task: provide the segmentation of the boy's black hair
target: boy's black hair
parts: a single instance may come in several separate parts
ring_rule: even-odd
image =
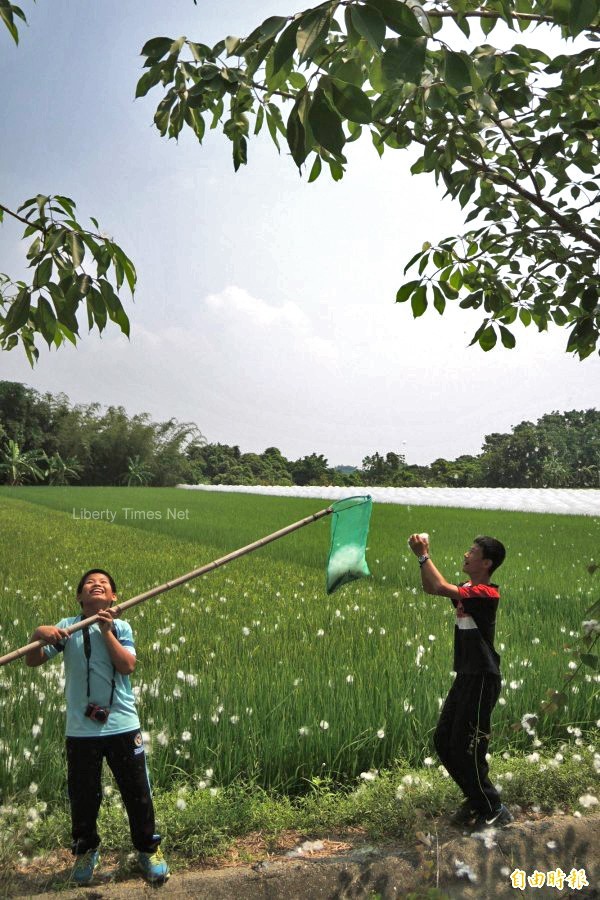
[[[98,568],[93,568],[88,570],[82,575],[77,588],[77,597],[81,594],[84,584],[89,575],[98,573],[104,575],[108,578],[112,590],[116,595],[116,584],[111,574],[105,570]]]
[[[478,536],[474,538],[474,543],[480,547],[482,551],[483,558],[491,561],[492,565],[489,571],[490,575],[501,565],[505,558],[506,552],[504,545],[495,538],[487,536]]]

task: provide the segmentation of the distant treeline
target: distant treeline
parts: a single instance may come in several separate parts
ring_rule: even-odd
[[[407,465],[403,454],[392,452],[364,457],[361,467],[343,466],[331,467],[324,455],[315,453],[290,461],[274,446],[261,453],[242,453],[239,447],[207,442],[195,424],[178,422],[175,418],[157,424],[145,413],[129,416],[123,407],[102,408],[99,403],[72,405],[65,395],[42,394],[20,383],[0,381],[0,482],[14,485],[31,483],[103,485],[119,484],[165,486],[183,482],[216,484],[382,486],[521,487],[600,487],[600,412],[594,409],[546,414],[535,423],[522,422],[506,434],[494,433],[486,436],[480,455],[462,455],[453,460],[438,459],[429,465]]]

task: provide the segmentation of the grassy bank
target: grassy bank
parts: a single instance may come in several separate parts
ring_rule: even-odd
[[[266,846],[275,845],[283,832],[292,831],[305,838],[317,839],[358,827],[366,839],[413,837],[417,831],[437,830],[436,820],[455,808],[460,799],[457,788],[436,766],[413,769],[397,765],[389,770],[365,772],[343,791],[327,779],[313,779],[304,795],[295,798],[264,790],[256,785],[234,783],[222,789],[213,785],[210,779],[183,779],[169,791],[159,790],[154,800],[165,849],[176,866],[226,854],[233,843],[259,832]],[[504,802],[529,814],[565,812],[580,814],[599,811],[598,803],[593,803],[600,770],[600,755],[595,745],[581,742],[561,745],[556,754],[532,759],[530,754],[495,756],[491,774],[501,789]],[[64,801],[45,802],[30,793],[0,806],[0,874],[15,865],[35,864],[47,853],[70,846],[69,817]],[[104,851],[121,854],[124,868],[131,848],[126,818],[117,792],[109,777],[99,825]]]

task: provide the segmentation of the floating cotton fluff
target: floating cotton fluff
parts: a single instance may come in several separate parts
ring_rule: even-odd
[[[477,876],[475,872],[464,862],[458,859],[455,859],[454,862],[457,877],[460,878],[466,877],[469,881],[473,882],[477,882]]]
[[[291,858],[300,857],[324,850],[324,845],[322,841],[305,841],[304,843],[285,854],[287,858]]]
[[[495,829],[486,829],[480,832],[473,832],[470,836],[474,839],[482,841],[486,849],[491,849],[496,846],[496,842],[494,838],[496,832]]]

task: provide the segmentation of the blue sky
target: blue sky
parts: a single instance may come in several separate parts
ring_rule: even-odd
[[[130,413],[149,411],[156,419],[176,418],[196,422],[207,438],[257,451],[275,445],[291,458],[314,451],[324,453],[332,464],[356,463],[373,450],[404,452],[411,463],[479,451],[485,435],[556,409],[586,408],[597,404],[600,362],[596,357],[581,363],[565,355],[566,334],[517,330],[518,350],[487,353],[467,346],[479,319],[456,309],[441,318],[434,313],[414,322],[407,307],[393,304],[404,262],[427,240],[432,241],[461,230],[460,210],[442,197],[428,176],[410,177],[410,152],[387,152],[380,161],[367,140],[353,144],[347,176],[337,184],[323,176],[312,185],[300,179],[288,155],[278,154],[267,138],[249,142],[250,166],[234,174],[229,143],[218,131],[209,133],[202,147],[187,133],[177,143],[161,139],[151,123],[159,92],[134,102],[135,85],[141,71],[140,48],[149,37],[182,35],[211,44],[228,34],[243,35],[270,14],[288,14],[300,7],[291,2],[209,2],[138,0],[85,4],[64,0],[23,2],[29,22],[16,49],[7,32],[0,32],[0,76],[3,87],[2,202],[12,207],[39,192],[65,193],[76,200],[81,220],[93,214],[136,262],[139,278],[135,304],[126,304],[132,324],[131,342],[111,330],[102,338],[85,335],[77,350],[43,351],[34,371],[19,353],[0,354],[0,378],[23,381],[41,391],[64,392],[74,401],[124,405]],[[7,221],[0,231],[0,271],[23,274],[24,252],[19,229]]]

